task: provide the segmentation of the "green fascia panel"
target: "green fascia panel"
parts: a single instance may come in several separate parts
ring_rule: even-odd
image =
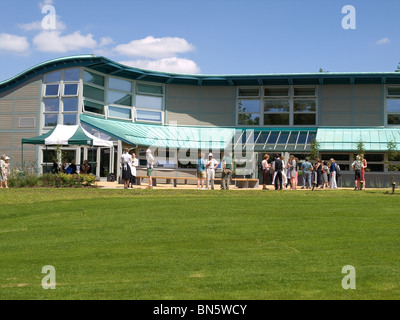
[[[96,117],[83,114],[81,117],[81,122],[86,124],[118,139],[127,143],[142,146],[151,146],[163,148],[173,148],[180,149],[184,148],[211,149],[224,149],[231,141],[234,134],[234,129],[228,128],[209,128],[187,127],[164,126],[160,125],[132,123]]]
[[[357,151],[357,146],[360,141],[362,141],[366,151],[386,151],[388,142],[393,141],[397,141],[397,148],[400,148],[400,128],[318,128],[316,140],[320,143],[320,151]]]
[[[83,131],[81,127],[79,126],[75,133],[68,141],[69,145],[92,145],[93,143],[93,139],[89,138]]]
[[[37,136],[37,137],[23,139],[21,140],[22,144],[31,144],[36,145],[41,144],[45,144],[45,139],[52,135],[56,127],[55,127],[47,133],[41,136]]]

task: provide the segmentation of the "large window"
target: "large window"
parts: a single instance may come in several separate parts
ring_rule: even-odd
[[[135,105],[136,121],[162,122],[163,99],[163,87],[159,85],[154,85],[138,83],[136,87]]]
[[[387,124],[390,125],[400,125],[400,87],[388,87],[387,90],[386,108],[387,114]]]
[[[92,113],[104,115],[105,93],[105,77],[99,74],[87,71],[84,71],[84,85],[83,89],[84,103],[84,111]]]
[[[317,119],[317,108],[316,87],[292,87],[267,87],[262,90],[259,88],[238,88],[238,125],[243,125],[256,126],[260,125],[269,126],[315,126]],[[260,112],[260,104],[262,107],[262,112]]]
[[[85,70],[84,75],[83,98],[84,96],[84,112],[99,114],[112,118],[132,121],[151,122],[163,123],[164,88],[163,85],[141,83],[137,82],[105,75],[91,71]]]
[[[43,81],[45,83],[44,87],[43,100],[44,110],[43,123],[44,127],[52,127],[58,124],[69,125],[76,125],[78,121],[79,100],[78,98],[79,90],[80,68],[74,68],[70,69],[67,69],[54,72],[44,75]]]
[[[261,116],[260,107],[261,105],[259,97],[260,97],[260,92],[259,88],[239,88],[238,93],[239,98],[238,103],[238,125],[252,126],[256,125],[260,125]]]
[[[129,81],[124,80],[110,77],[109,80],[108,101],[108,104],[114,104],[126,106],[132,106],[132,83]]]

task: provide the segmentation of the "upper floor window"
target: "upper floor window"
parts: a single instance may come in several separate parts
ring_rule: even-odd
[[[387,90],[386,108],[387,114],[387,124],[390,125],[400,125],[400,87],[388,87]]]
[[[43,123],[43,127],[51,127],[58,124],[71,125],[76,125],[78,122],[79,98],[78,100],[80,75],[81,69],[79,68],[73,68],[69,69],[66,69],[46,74],[43,79],[44,84],[44,97],[43,102],[44,106]]]
[[[256,126],[260,125],[267,126],[315,126],[317,119],[317,100],[315,87],[299,87],[292,86],[288,87],[264,87],[262,91],[258,88],[238,88],[238,125],[249,125]],[[259,108],[260,104],[262,107],[261,112]]]

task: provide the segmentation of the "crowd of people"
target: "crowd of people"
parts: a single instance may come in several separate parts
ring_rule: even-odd
[[[203,159],[201,152],[198,153],[197,168],[197,189],[202,190],[208,190],[211,184],[211,189],[214,190],[215,188],[214,182],[215,180],[215,173],[220,163],[214,158],[212,153],[208,153],[208,160]],[[229,190],[230,183],[230,179],[232,174],[232,169],[233,161],[231,153],[227,153],[221,162],[222,175],[221,180],[221,189],[225,190]],[[206,181],[206,186],[204,189],[204,181]]]
[[[8,188],[8,176],[10,172],[10,165],[9,160],[11,159],[7,156],[3,154],[2,156],[1,154],[0,165],[0,188]]]
[[[286,160],[284,156],[276,154],[270,163],[270,156],[266,153],[260,165],[260,170],[262,174],[263,186],[263,190],[268,190],[267,186],[269,179],[272,179],[272,184],[276,190],[288,189],[297,190],[299,183],[299,171],[301,171],[302,181],[301,189],[313,189],[317,188],[324,189],[338,189],[337,179],[341,176],[340,167],[332,157],[329,161],[323,161],[319,158],[315,159],[312,164],[308,156],[300,165],[299,159],[292,155]],[[356,160],[351,165],[355,174],[355,186],[354,190],[361,190],[365,185],[365,170],[367,167],[367,162],[363,154],[356,156]]]
[[[268,162],[269,156],[265,154],[261,169],[263,176],[263,190],[267,189],[266,185],[269,177],[272,173],[272,184],[276,190],[288,189],[295,190],[297,189],[299,182],[299,172],[301,169],[302,183],[301,189],[329,188],[333,189],[337,189],[337,174],[338,166],[333,158],[328,161],[321,161],[318,157],[312,164],[308,157],[300,164],[298,158],[291,154],[287,162],[285,157],[277,154],[271,163]]]
[[[76,163],[76,160],[72,160],[71,163],[67,163],[65,159],[60,166],[58,160],[53,161],[52,173],[56,174],[60,173],[71,174],[78,174],[78,167]],[[79,166],[79,173],[82,174],[90,174],[91,172],[91,167],[87,160],[84,160],[82,165]]]

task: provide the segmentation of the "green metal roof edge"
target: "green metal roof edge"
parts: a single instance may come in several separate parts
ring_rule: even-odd
[[[10,89],[35,76],[57,69],[64,67],[71,67],[71,65],[93,67],[106,66],[119,69],[123,72],[127,72],[140,73],[141,75],[158,78],[163,83],[173,83],[174,79],[181,80],[195,81],[198,85],[202,85],[202,82],[212,81],[223,84],[234,85],[233,81],[255,81],[255,86],[264,80],[291,80],[324,79],[333,79],[342,80],[342,78],[382,78],[391,77],[398,78],[400,84],[400,73],[396,72],[340,72],[296,73],[237,74],[197,74],[173,73],[149,70],[128,66],[111,60],[105,57],[87,54],[85,55],[77,55],[58,58],[44,62],[26,70],[11,78],[0,82],[0,92]]]
[[[39,64],[32,67],[20,73],[15,76],[0,82],[0,93],[7,90],[12,89],[20,84],[29,80],[39,75],[63,68],[66,68],[75,66],[83,66],[87,65],[91,63],[95,60],[97,60],[100,58],[93,55],[77,55],[73,56],[70,56],[53,59]],[[79,64],[76,60],[80,60]]]

